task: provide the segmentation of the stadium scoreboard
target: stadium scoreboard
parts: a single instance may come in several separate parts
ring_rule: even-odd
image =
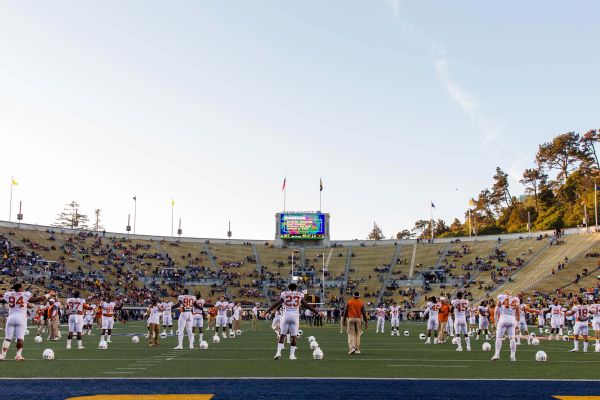
[[[315,244],[321,245],[324,240],[329,240],[329,214],[317,212],[285,212],[276,214],[276,240],[280,243],[296,241],[312,241],[319,242]]]

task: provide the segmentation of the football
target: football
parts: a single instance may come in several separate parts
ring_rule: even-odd
[[[53,360],[54,358],[54,351],[51,349],[47,349],[43,351],[43,359],[48,360]]]
[[[482,350],[488,352],[486,351],[491,351],[492,348],[490,343],[488,342],[486,342],[482,344]]]
[[[106,341],[105,340],[101,340],[99,343],[98,348],[102,350],[106,350],[108,346]]]
[[[410,332],[408,331],[404,331],[404,336],[409,336],[410,334]]]
[[[139,343],[139,337],[137,336],[133,336],[131,339],[133,343]]]
[[[34,341],[36,343],[42,343],[43,340],[41,336],[40,335],[36,335],[38,336],[35,336]]]
[[[314,341],[313,340],[310,344],[310,349],[313,350],[317,349],[319,347],[318,342]]]
[[[208,349],[208,343],[206,341],[202,341],[200,344],[200,348],[201,350],[205,350]]]
[[[213,336],[213,343],[219,343],[220,341],[220,337],[218,335],[214,335],[216,336]]]
[[[538,346],[540,344],[539,339],[535,338],[534,337],[531,341],[531,344],[535,346]]]
[[[546,362],[547,360],[547,354],[543,351],[538,351],[535,356],[535,360],[539,362]]]
[[[316,348],[313,352],[313,359],[318,360],[319,360],[323,359],[323,352],[320,348]]]

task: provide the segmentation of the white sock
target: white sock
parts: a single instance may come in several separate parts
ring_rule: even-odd
[[[291,346],[290,349],[290,356],[294,356],[295,355],[296,347],[297,346]]]
[[[583,351],[586,352],[587,352],[588,347],[588,343],[589,342],[585,341],[583,343]]]
[[[280,354],[281,352],[284,348],[284,344],[278,342],[277,345],[277,354]]]
[[[178,347],[182,347],[183,343],[183,340],[184,334],[182,329],[181,328],[178,334]]]
[[[67,339],[66,341],[67,347],[70,347],[71,345],[71,339]]]
[[[498,356],[500,355],[500,353],[502,346],[502,339],[500,338],[496,338],[495,345],[495,355]]]
[[[82,347],[82,340],[77,340],[78,346],[78,347]]]
[[[111,338],[111,337],[110,333],[108,336],[107,334],[107,342],[109,342]]]
[[[194,344],[194,337],[195,335],[193,333],[189,333],[188,335],[189,339],[189,344],[191,348]]]
[[[531,343],[531,337],[529,333],[527,335],[527,344],[530,345]]]
[[[19,348],[21,349],[17,349],[16,355],[18,356],[22,356],[21,355],[23,348]]]
[[[577,350],[579,349],[579,344],[578,340],[575,340],[574,343],[574,349]]]
[[[466,336],[465,339],[467,349],[468,348],[470,348],[470,337]]]
[[[457,348],[458,348],[462,347],[461,342],[461,337],[459,336],[457,336]]]
[[[515,339],[513,338],[514,339],[510,339],[510,346],[511,356],[513,356],[513,358],[516,354],[516,350],[517,346]]]
[[[199,333],[199,342],[202,342],[203,340],[203,333]]]

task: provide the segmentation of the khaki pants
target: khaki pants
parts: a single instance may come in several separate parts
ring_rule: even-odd
[[[360,350],[360,337],[362,329],[362,318],[349,318],[347,324],[348,343],[349,349],[353,349]]]
[[[258,328],[258,320],[257,316],[253,314],[252,317],[252,329],[254,330]]]
[[[48,340],[56,340],[60,337],[59,324],[59,317],[60,316],[56,315],[50,318],[50,339]]]
[[[148,338],[149,346],[156,346],[160,343],[158,343],[159,333],[160,328],[159,324],[151,323],[149,325],[149,334]]]
[[[439,322],[438,333],[438,339],[440,342],[444,340],[445,340],[447,321],[441,321]]]

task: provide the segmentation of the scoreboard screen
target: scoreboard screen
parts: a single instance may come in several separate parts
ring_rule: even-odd
[[[279,227],[280,233],[280,237],[284,239],[323,239],[325,236],[325,214],[318,213],[312,214],[305,214],[283,213],[280,216]]]

